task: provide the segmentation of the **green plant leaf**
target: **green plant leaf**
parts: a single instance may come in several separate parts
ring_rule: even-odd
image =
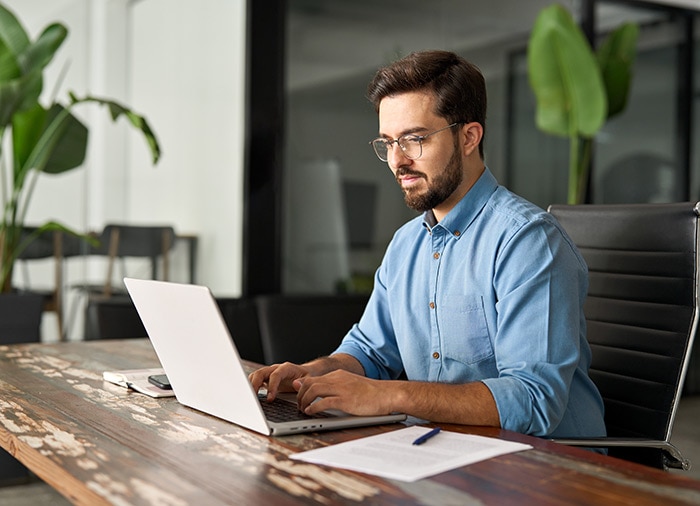
[[[17,57],[30,45],[30,40],[25,29],[22,26],[14,14],[0,3],[0,45]]]
[[[35,42],[31,43],[25,31],[13,14],[0,4],[0,127],[5,127],[10,124],[12,114],[33,107],[38,100],[43,87],[42,70],[53,58],[56,52],[67,36],[68,31],[63,25],[56,23],[49,25],[42,33]]]
[[[34,146],[38,141],[45,126],[47,113],[43,107],[37,102],[32,108],[14,115],[12,119],[12,136],[14,160],[14,178],[15,186],[21,186],[28,170],[23,170]]]
[[[16,55],[6,46],[0,38],[0,84],[3,84],[9,81],[17,78],[21,75],[20,68]]]
[[[50,152],[43,169],[44,173],[56,174],[64,172],[80,166],[83,164],[86,155],[89,132],[86,126],[72,114],[68,113],[66,117],[61,120],[62,122],[60,130],[57,134],[54,147]],[[49,124],[60,119],[61,112],[65,110],[60,104],[54,104],[49,112]]]
[[[631,23],[625,23],[612,32],[597,51],[597,57],[608,99],[608,119],[623,111],[626,107],[632,80],[632,73],[636,52],[636,46],[639,33],[638,25]]]
[[[571,137],[575,135],[592,136],[601,128],[605,120],[607,111],[607,101],[599,68],[590,46],[569,13],[557,3],[542,10],[538,16],[532,31],[528,47],[528,66],[530,83],[537,99],[536,124],[543,131],[556,135]]]
[[[14,113],[31,108],[37,101],[41,93],[43,83],[41,72],[37,71],[13,80],[0,83],[0,128],[8,126],[11,122]]]
[[[47,173],[56,174],[64,172],[80,166],[84,160],[87,148],[88,128],[65,108],[59,104],[55,104],[47,111],[37,103],[34,108],[25,113],[16,115],[13,125],[13,140],[17,166],[21,167],[23,177],[31,169],[36,169]]]
[[[98,238],[95,235],[78,232],[56,221],[48,221],[36,228],[35,232],[37,236],[47,232],[61,231],[62,232],[69,235],[80,238],[89,244],[95,247],[99,246],[100,242]]]
[[[34,43],[29,45],[25,51],[19,57],[19,61],[24,72],[30,72],[38,69],[42,69],[48,65],[66,38],[68,33],[66,27],[58,23],[54,23],[45,28],[41,35]]]
[[[145,117],[136,113],[130,109],[113,100],[91,96],[80,98],[71,93],[70,96],[74,104],[85,102],[92,102],[107,106],[109,110],[112,120],[116,121],[120,116],[124,115],[134,127],[142,132],[151,152],[153,164],[157,163],[161,154],[160,147],[156,137]]]

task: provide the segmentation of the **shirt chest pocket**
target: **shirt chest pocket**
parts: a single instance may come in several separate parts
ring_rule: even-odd
[[[481,297],[455,296],[446,296],[438,308],[437,315],[443,358],[457,361],[466,364],[473,364],[491,356],[493,353]]]

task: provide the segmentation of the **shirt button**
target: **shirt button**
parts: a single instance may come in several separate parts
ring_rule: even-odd
[[[438,359],[440,358],[440,354],[438,352],[434,352],[432,355],[432,356],[434,359]]]
[[[458,230],[455,230],[454,233],[455,236],[460,236],[461,234],[462,233]]]
[[[440,257],[440,253],[436,252],[433,254],[433,258],[436,259],[438,259]]]
[[[434,302],[430,302],[429,305],[430,308],[433,309],[435,308],[435,304]]]

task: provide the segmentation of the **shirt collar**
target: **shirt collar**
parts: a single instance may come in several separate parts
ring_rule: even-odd
[[[426,211],[423,216],[423,224],[429,232],[437,226],[442,227],[455,237],[460,237],[470,224],[481,211],[488,201],[492,194],[497,189],[498,184],[495,178],[486,166],[484,172],[463,198],[448,213],[439,224],[432,210]]]

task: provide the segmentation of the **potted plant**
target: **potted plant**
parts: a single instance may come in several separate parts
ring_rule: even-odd
[[[587,190],[593,142],[594,137],[607,120],[625,110],[631,82],[639,29],[635,23],[625,23],[612,32],[595,53],[581,30],[567,10],[560,5],[554,4],[540,11],[530,36],[528,47],[528,71],[530,84],[537,98],[536,125],[543,132],[570,138],[568,204],[583,203]]]
[[[122,115],[145,136],[154,164],[158,161],[160,154],[159,144],[145,118],[113,100],[91,96],[79,97],[70,92],[64,104],[54,99],[46,107],[40,102],[43,86],[43,70],[52,59],[68,35],[68,29],[60,23],[50,23],[35,40],[31,40],[26,31],[13,13],[0,2],[0,203],[3,207],[0,222],[0,293],[12,292],[12,273],[18,255],[39,235],[53,230],[75,235],[82,235],[57,222],[51,220],[36,228],[31,234],[23,233],[27,212],[37,180],[41,174],[59,174],[81,167],[85,158],[89,130],[72,112],[73,108],[83,103],[96,103],[107,107],[113,121]]]

